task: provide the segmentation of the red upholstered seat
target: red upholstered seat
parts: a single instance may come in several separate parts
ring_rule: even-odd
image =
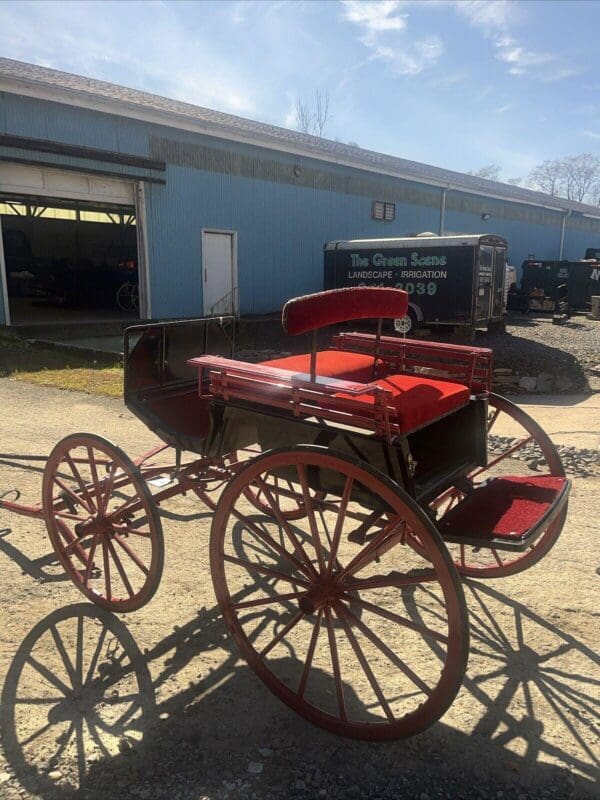
[[[402,433],[407,433],[467,404],[470,396],[468,389],[463,385],[446,381],[440,381],[412,375],[391,375],[373,382],[392,393],[393,398],[392,402],[397,412],[397,422]],[[372,405],[374,401],[373,395],[360,395],[352,398]],[[340,392],[337,397],[351,397]]]
[[[370,383],[373,376],[374,357],[370,355],[334,350],[325,350],[317,353],[316,366],[316,374],[321,377],[332,378],[343,380],[354,381],[361,383]],[[261,362],[267,366],[288,370],[295,373],[304,374],[310,374],[310,354],[302,354]]]

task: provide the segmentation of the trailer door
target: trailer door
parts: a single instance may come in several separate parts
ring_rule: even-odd
[[[504,297],[504,289],[506,277],[506,249],[502,247],[496,247],[494,254],[493,294],[491,317],[496,318],[501,318],[503,313]]]
[[[476,321],[486,321],[490,318],[493,296],[493,279],[494,247],[482,244],[479,248],[479,257],[476,304]]]

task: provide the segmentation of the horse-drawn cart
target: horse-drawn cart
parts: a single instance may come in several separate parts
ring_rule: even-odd
[[[125,403],[165,443],[134,461],[112,443],[92,434],[71,434],[57,444],[44,467],[42,503],[32,507],[4,499],[0,507],[44,520],[55,552],[74,584],[92,601],[114,611],[135,611],[151,599],[160,583],[164,557],[163,535],[158,506],[179,494],[193,493],[213,514],[209,548],[213,583],[222,614],[243,655],[264,683],[281,699],[310,721],[343,735],[388,740],[423,730],[447,711],[461,685],[468,658],[469,625],[460,576],[493,577],[514,574],[536,563],[553,546],[565,522],[569,484],[555,449],[538,425],[511,402],[491,393],[492,351],[383,336],[381,319],[403,317],[407,307],[407,294],[395,289],[353,287],[290,300],[283,309],[283,326],[290,335],[312,333],[311,352],[256,364],[234,361],[227,318],[136,326],[125,333]],[[378,318],[377,333],[337,333],[325,350],[317,350],[317,329],[359,318]]]

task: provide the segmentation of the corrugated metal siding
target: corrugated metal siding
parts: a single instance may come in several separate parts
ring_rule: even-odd
[[[395,200],[438,208],[440,204],[441,190],[396,178],[381,176],[337,165],[324,165],[312,159],[288,156],[275,158],[272,153],[253,147],[240,145],[236,151],[202,144],[195,142],[181,141],[159,137],[151,137],[151,157],[174,165],[194,168],[200,170],[323,190],[349,194],[365,195],[384,200]],[[299,174],[295,174],[294,167],[299,167]]]
[[[522,263],[530,253],[535,253],[537,258],[552,259],[558,258],[562,215],[557,213],[553,228],[546,224],[534,224],[508,219],[503,219],[493,215],[490,219],[485,221],[481,219],[481,214],[470,214],[451,210],[446,212],[445,232],[450,233],[492,233],[505,237],[508,242],[508,255],[509,263],[515,266],[519,272]]]
[[[292,296],[321,289],[323,282],[323,244],[335,238],[391,236],[437,227],[440,211],[430,208],[397,203],[395,223],[381,223],[371,219],[371,198],[248,179],[236,176],[204,172],[177,167],[167,167],[167,186],[152,185],[148,189],[148,244],[152,269],[153,314],[168,317],[181,315],[192,316],[202,314],[201,257],[201,230],[205,228],[235,230],[238,234],[238,268],[241,312],[247,314],[268,313],[279,309],[284,301]]]
[[[147,156],[149,151],[149,124],[130,120],[118,116],[12,94],[0,93],[0,121],[2,132],[32,138],[37,138],[143,156]]]
[[[588,223],[594,223],[597,221],[583,218],[569,218],[566,223],[563,253],[563,258],[571,260],[576,260],[584,257],[586,249],[592,247],[600,248],[600,227],[597,223],[593,226]]]

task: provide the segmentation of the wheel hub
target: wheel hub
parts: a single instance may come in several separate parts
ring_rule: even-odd
[[[99,512],[97,515],[89,517],[86,522],[78,523],[75,527],[75,531],[78,537],[82,538],[89,535],[103,535],[107,536],[112,533],[112,529],[105,516]]]
[[[299,608],[306,614],[312,614],[330,605],[334,602],[339,599],[342,590],[335,578],[328,577],[313,584],[299,600]]]

